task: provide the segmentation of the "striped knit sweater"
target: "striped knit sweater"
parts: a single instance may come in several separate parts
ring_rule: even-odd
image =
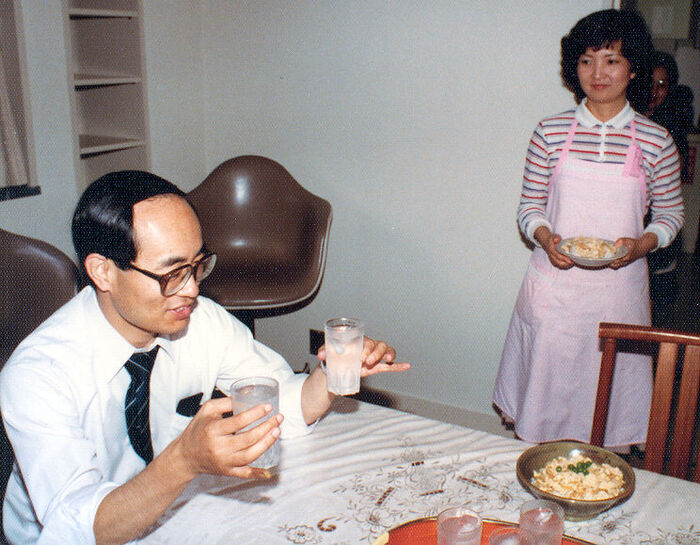
[[[543,119],[535,129],[528,148],[518,215],[519,228],[532,241],[535,229],[542,225],[552,228],[545,216],[550,179],[566,141],[568,131],[575,118],[579,121],[569,152],[570,157],[590,161],[623,164],[631,138],[630,121],[634,118],[637,144],[642,148],[643,165],[647,181],[647,208],[651,207],[652,221],[645,230],[657,234],[659,247],[665,247],[674,239],[682,226],[684,216],[680,185],[680,159],[675,145],[669,133],[666,129],[635,112],[628,106],[605,126],[594,118],[581,103],[577,108]]]

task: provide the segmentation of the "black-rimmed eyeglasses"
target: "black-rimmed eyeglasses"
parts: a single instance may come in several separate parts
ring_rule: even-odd
[[[127,268],[134,270],[159,282],[161,293],[165,298],[175,294],[184,288],[192,275],[194,278],[195,282],[199,283],[209,275],[213,269],[216,261],[216,253],[207,253],[204,256],[190,264],[180,266],[162,275],[157,274],[140,268],[130,263]]]

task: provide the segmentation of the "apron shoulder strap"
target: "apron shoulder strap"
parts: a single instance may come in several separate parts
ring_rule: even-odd
[[[632,120],[630,126],[631,136],[631,141],[626,154],[625,162],[623,171],[623,175],[628,176],[643,177],[645,186],[644,193],[646,193],[646,181],[642,164],[642,151],[636,140],[636,126],[634,120]]]
[[[552,174],[552,179],[556,179],[561,171],[561,166],[568,157],[570,147],[573,141],[575,135],[577,124],[578,124],[576,118],[574,117],[573,121],[569,128],[565,142],[554,170]]]

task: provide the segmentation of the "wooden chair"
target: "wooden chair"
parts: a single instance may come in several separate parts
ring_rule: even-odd
[[[303,188],[283,166],[269,158],[249,155],[227,160],[214,169],[201,184],[188,193],[188,199],[198,213],[207,247],[217,254],[217,263],[212,273],[201,285],[202,293],[216,301],[243,321],[254,332],[254,318],[280,314],[297,310],[310,302],[319,290],[325,269],[326,253],[332,217],[331,204]]]
[[[700,334],[689,333],[628,324],[600,323],[599,334],[603,347],[600,374],[590,442],[598,447],[603,445],[613,373],[619,339],[658,345],[658,352],[644,462],[644,469],[700,483],[700,455],[698,423],[700,417],[697,413],[700,388]],[[693,452],[697,452],[694,465]]]

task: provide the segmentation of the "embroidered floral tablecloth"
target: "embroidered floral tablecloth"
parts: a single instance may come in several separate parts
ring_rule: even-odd
[[[531,497],[517,482],[514,465],[520,453],[530,444],[348,399],[338,399],[333,409],[308,436],[282,441],[282,462],[277,476],[267,483],[206,476],[194,482],[141,543],[153,545],[262,545],[318,544],[325,545],[372,544],[381,533],[403,522],[436,514],[446,506],[465,503],[486,518],[516,522],[520,505]],[[586,522],[565,522],[565,533],[602,545],[700,545],[700,485],[643,471],[636,471],[636,489],[630,500]]]

